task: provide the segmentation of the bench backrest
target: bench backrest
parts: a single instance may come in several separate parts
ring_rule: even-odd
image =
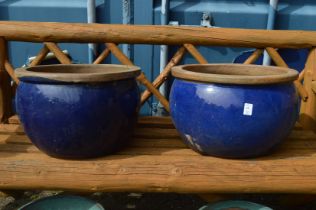
[[[152,94],[160,101],[167,111],[169,111],[169,104],[167,100],[158,90],[159,86],[165,81],[170,73],[172,67],[178,64],[186,52],[190,53],[199,63],[204,64],[208,62],[194,45],[234,47],[248,47],[256,49],[244,63],[247,64],[252,64],[260,57],[265,49],[277,66],[288,67],[286,63],[275,48],[308,48],[310,49],[304,70],[300,74],[298,79],[294,82],[299,94],[301,97],[301,103],[299,123],[306,129],[316,130],[316,83],[314,80],[316,77],[316,32],[308,31],[264,30],[242,29],[214,28],[185,27],[169,26],[122,25],[92,24],[37,22],[26,22],[0,21],[0,118],[1,122],[5,122],[12,114],[11,107],[11,99],[15,88],[10,86],[10,76],[17,86],[19,81],[14,73],[14,69],[10,63],[7,54],[7,41],[39,42],[43,43],[43,47],[30,65],[32,66],[40,64],[49,52],[54,53],[57,59],[63,64],[67,64],[71,63],[70,59],[61,51],[57,44],[62,42],[85,43],[104,43],[106,48],[93,63],[100,64],[111,52],[122,64],[129,65],[134,65],[127,56],[116,45],[122,43],[137,44],[177,45],[180,46],[178,50],[158,77],[151,83],[143,73],[137,78],[147,89],[142,93],[141,102],[143,104],[147,101]]]

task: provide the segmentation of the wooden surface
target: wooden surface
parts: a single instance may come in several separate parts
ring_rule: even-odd
[[[41,152],[31,144],[18,123],[18,119],[15,117],[10,119],[10,124],[1,124],[0,129],[0,189],[57,189],[81,191],[122,191],[198,193],[301,193],[316,194],[316,135],[312,132],[295,129],[282,147],[272,155],[257,159],[239,160],[231,160],[202,156],[187,148],[181,141],[169,118],[156,118],[152,117],[140,118],[139,125],[134,138],[129,147],[112,156],[96,159],[79,161],[71,160],[62,160],[49,157]]]
[[[70,59],[66,56],[58,46],[56,43],[50,42],[45,42],[45,46],[52,52],[53,52],[57,59],[63,64],[70,64],[72,63]]]
[[[11,97],[12,99],[12,89],[10,85],[10,78],[5,68],[7,59],[7,44],[6,40],[2,37],[0,37],[0,123],[5,121],[11,116],[12,110]]]
[[[256,49],[244,62],[244,64],[252,64],[256,62],[258,58],[262,55],[263,51],[263,49]]]
[[[176,66],[181,60],[185,54],[186,51],[184,47],[180,47],[176,53],[173,56],[165,67],[156,78],[153,82],[153,86],[157,89],[167,80],[170,74],[172,67]],[[146,89],[142,94],[141,97],[141,103],[142,105],[149,99],[152,94],[149,90]]]
[[[44,45],[39,52],[35,58],[35,59],[28,65],[32,67],[33,66],[39,65],[45,58],[50,51],[45,44]]]
[[[269,55],[273,61],[274,61],[276,65],[282,67],[289,68],[289,67],[280,55],[276,50],[270,47],[267,47],[266,50]],[[294,84],[303,102],[307,101],[308,97],[308,95],[307,91],[301,83],[300,80],[300,78],[296,78],[298,79],[294,81]]]
[[[304,87],[306,90],[308,95],[308,99],[307,101],[303,101],[301,102],[300,111],[300,122],[304,128],[309,129],[316,131],[316,96],[314,91],[313,90],[313,81],[315,81],[316,77],[316,48],[313,48],[309,53],[305,66],[304,72]]]
[[[184,46],[195,59],[196,61],[197,59],[198,63],[203,64],[207,64],[208,62],[203,56],[195,47],[194,45],[190,44],[184,44]]]
[[[309,31],[279,30],[265,30],[243,29],[191,27],[167,26],[133,25],[84,24],[82,23],[64,23],[42,22],[28,22],[0,21],[0,35],[9,40],[33,42],[71,42],[86,43],[95,42],[102,43],[106,42],[140,44],[149,44],[180,45],[185,44],[231,46],[246,47],[263,48],[267,47],[286,48],[307,48],[316,46],[316,32]]]
[[[170,112],[169,102],[168,101],[153,85],[147,78],[143,72],[144,71],[143,69],[141,73],[137,78],[137,80],[147,88],[147,90],[151,92],[156,97],[166,110],[166,111]],[[116,44],[112,43],[106,43],[106,46],[111,52],[119,61],[120,62],[125,65],[134,65],[132,61],[118,48]]]
[[[93,63],[94,64],[99,64],[103,62],[107,57],[110,53],[110,50],[107,48],[105,48],[102,52],[96,59]]]

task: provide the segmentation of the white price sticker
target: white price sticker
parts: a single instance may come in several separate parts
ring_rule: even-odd
[[[253,111],[253,104],[248,103],[244,103],[243,115],[250,116],[252,115]]]

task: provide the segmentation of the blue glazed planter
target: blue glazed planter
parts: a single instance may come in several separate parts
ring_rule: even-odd
[[[246,158],[258,156],[266,154],[278,146],[288,135],[294,125],[298,115],[298,97],[294,86],[292,82],[297,76],[297,72],[289,69],[274,67],[267,67],[251,65],[230,64],[211,64],[209,65],[190,65],[180,66],[173,68],[172,73],[176,78],[172,86],[170,96],[170,106],[172,119],[184,142],[194,150],[202,154],[230,158]]]
[[[22,124],[26,133],[33,143],[41,150],[51,156],[62,158],[68,158],[73,159],[98,157],[115,152],[121,147],[126,144],[132,133],[137,119],[137,114],[139,106],[139,91],[135,78],[140,72],[138,67],[114,65],[49,65],[16,70],[21,82],[18,87],[16,97],[16,108]]]

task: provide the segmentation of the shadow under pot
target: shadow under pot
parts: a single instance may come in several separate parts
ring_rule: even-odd
[[[175,78],[171,89],[170,98],[170,106],[172,119],[184,142],[194,150],[202,154],[227,158],[247,158],[265,155],[273,150],[288,136],[296,121],[298,116],[298,97],[293,82],[299,75],[295,70],[277,67],[235,64],[207,64],[205,65],[185,65],[172,68],[172,74]]]
[[[90,158],[97,157],[113,153],[125,145],[132,135],[137,119],[138,112],[140,101],[139,90],[137,85],[136,78],[140,72],[139,67],[134,66],[112,65],[83,65],[79,64],[75,65],[54,65],[31,67],[18,69],[16,73],[20,80],[16,95],[16,109],[26,134],[34,144],[42,151],[53,157],[72,159]]]

